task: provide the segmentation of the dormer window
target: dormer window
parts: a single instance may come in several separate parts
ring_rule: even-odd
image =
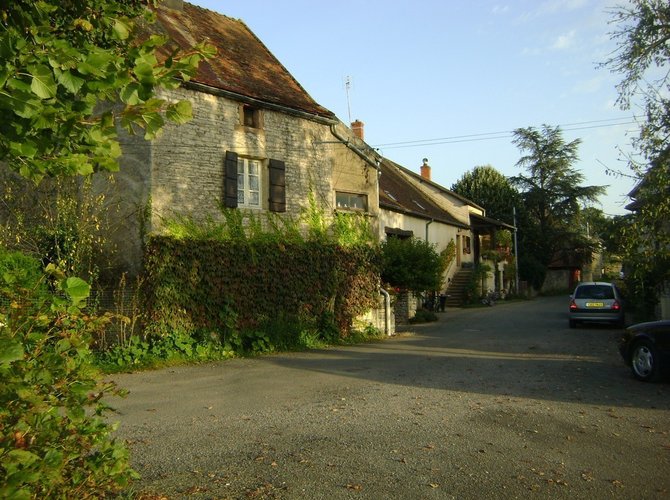
[[[260,129],[262,128],[262,122],[261,111],[257,108],[250,105],[242,105],[241,114],[241,121],[243,126],[251,128]]]

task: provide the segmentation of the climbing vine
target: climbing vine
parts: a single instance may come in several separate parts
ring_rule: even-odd
[[[329,218],[311,203],[301,218],[223,209],[222,221],[198,221],[182,215],[165,221],[165,234],[152,236],[147,243],[145,289],[148,337],[162,337],[176,330],[191,332],[213,332],[232,348],[247,345],[237,337],[250,332],[264,332],[253,340],[261,351],[292,344],[286,337],[304,335],[306,330],[325,339],[348,337],[352,320],[374,307],[379,285],[379,249],[373,242],[369,223],[365,217],[340,214]]]

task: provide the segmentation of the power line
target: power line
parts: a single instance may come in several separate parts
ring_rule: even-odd
[[[409,147],[429,146],[436,145],[502,139],[511,139],[514,135],[514,131],[507,131],[471,134],[429,139],[396,142],[379,144],[375,144],[374,147],[382,147],[385,149],[393,149]],[[563,131],[573,131],[633,124],[637,123],[637,116],[632,116],[628,117],[595,120],[558,125]]]

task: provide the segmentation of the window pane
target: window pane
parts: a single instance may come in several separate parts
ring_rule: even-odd
[[[252,191],[259,191],[259,187],[260,181],[258,176],[250,176],[249,179],[249,189]]]
[[[245,160],[243,159],[238,159],[237,167],[238,175],[244,175],[245,171],[244,165],[245,167]]]
[[[255,191],[254,193],[253,191],[249,193],[249,205],[258,206],[260,205],[260,199],[259,192]]]
[[[336,207],[340,209],[346,209],[363,211],[367,210],[367,195],[344,193],[336,193]]]
[[[257,176],[259,171],[259,162],[255,161],[249,161],[249,175],[253,175]]]

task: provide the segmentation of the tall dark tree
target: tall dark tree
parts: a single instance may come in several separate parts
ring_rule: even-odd
[[[523,243],[523,249],[520,253],[523,258],[519,274],[539,288],[544,280],[544,274],[550,263],[556,259],[569,257],[577,265],[590,259],[594,247],[577,222],[581,208],[584,204],[597,201],[597,197],[605,191],[603,186],[582,186],[584,176],[572,166],[578,159],[578,148],[582,140],[564,141],[560,128],[545,125],[539,130],[531,127],[518,129],[514,132],[514,143],[523,154],[517,163],[518,167],[525,169],[527,173],[512,177],[511,182],[520,189],[526,217],[520,233]]]
[[[521,201],[519,193],[507,178],[493,167],[488,165],[474,167],[472,171],[466,172],[451,188],[454,192],[471,200],[486,209],[487,216],[512,224],[514,207],[520,209]]]

